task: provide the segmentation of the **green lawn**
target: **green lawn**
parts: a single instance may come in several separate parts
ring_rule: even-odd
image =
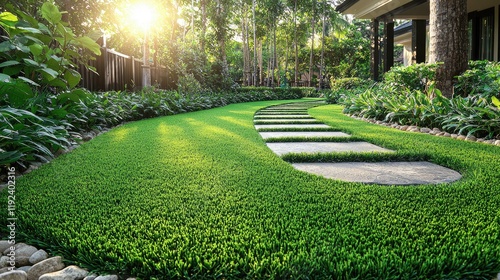
[[[253,126],[253,115],[258,109],[285,101],[266,101],[231,105],[214,109],[129,123],[100,136],[18,180],[16,198],[20,229],[32,241],[43,243],[83,267],[149,279],[192,278],[229,279],[236,278],[313,279],[334,278],[353,279],[418,279],[467,278],[490,279],[500,271],[500,147],[394,130],[342,116],[340,106],[329,105],[308,110],[316,118],[356,137],[398,151],[401,157],[421,157],[455,169],[463,174],[463,179],[451,184],[395,187],[333,181],[297,171],[269,150]],[[339,156],[324,159],[343,160]]]

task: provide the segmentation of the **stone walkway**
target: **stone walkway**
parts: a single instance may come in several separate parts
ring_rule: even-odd
[[[303,103],[294,103],[269,107],[256,112],[254,119],[255,127],[266,141],[269,148],[279,156],[294,154],[351,153],[394,153],[392,151],[367,142],[359,141],[348,142],[350,135],[342,132],[336,131],[330,126],[318,122],[307,113],[307,109],[325,104],[321,102],[307,102]],[[460,179],[461,175],[456,171],[428,162],[369,162],[314,163],[292,163],[293,168],[328,178],[352,182],[357,182],[386,185],[412,185],[446,183],[452,182]],[[339,138],[332,143],[320,138]],[[293,138],[291,142],[289,138]]]

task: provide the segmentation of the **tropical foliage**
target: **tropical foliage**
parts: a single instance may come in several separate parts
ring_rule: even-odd
[[[456,90],[467,97],[457,95],[452,98],[446,98],[434,86],[434,81],[436,65],[415,65],[407,67],[396,67],[387,73],[383,82],[368,88],[349,90],[347,86],[333,91],[328,97],[331,103],[340,103],[345,105],[344,112],[352,115],[397,123],[404,125],[414,125],[432,128],[440,128],[447,132],[486,138],[491,139],[500,138],[500,111],[497,104],[498,99],[500,78],[498,74],[499,67],[498,63],[486,62],[471,62],[471,68],[457,79]]]
[[[212,108],[234,103],[262,100],[295,99],[303,97],[300,89],[242,88],[237,91],[214,93],[194,93],[184,94],[172,91],[144,91],[136,93],[124,92],[109,92],[92,94],[82,90],[74,90],[69,93],[54,95],[50,93],[44,93],[16,100],[17,104],[13,106],[6,94],[0,96],[0,111],[1,115],[0,130],[0,150],[2,154],[0,158],[0,165],[3,169],[9,164],[15,164],[25,169],[30,162],[45,162],[52,158],[55,152],[66,149],[81,139],[81,135],[92,130],[100,131],[105,128],[109,128],[125,122],[154,117],[169,115]]]

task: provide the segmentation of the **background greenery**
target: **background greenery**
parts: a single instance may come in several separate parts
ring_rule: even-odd
[[[470,70],[457,77],[457,82],[455,86],[455,97],[446,99],[434,86],[434,81],[436,65],[419,64],[406,67],[395,67],[385,74],[383,81],[377,84],[355,78],[343,79],[332,79],[332,91],[327,92],[327,100],[331,103],[338,103],[345,106],[344,112],[351,115],[398,123],[402,125],[414,125],[431,128],[438,128],[444,131],[465,135],[471,135],[488,139],[500,139],[500,103],[498,99],[500,95],[500,64],[495,62],[479,61],[470,62]]]

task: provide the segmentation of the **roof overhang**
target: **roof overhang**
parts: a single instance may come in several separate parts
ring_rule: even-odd
[[[429,15],[429,0],[350,0],[346,0],[337,7],[337,11],[344,14],[350,14],[359,19],[382,19],[386,18],[395,19],[428,19]]]

